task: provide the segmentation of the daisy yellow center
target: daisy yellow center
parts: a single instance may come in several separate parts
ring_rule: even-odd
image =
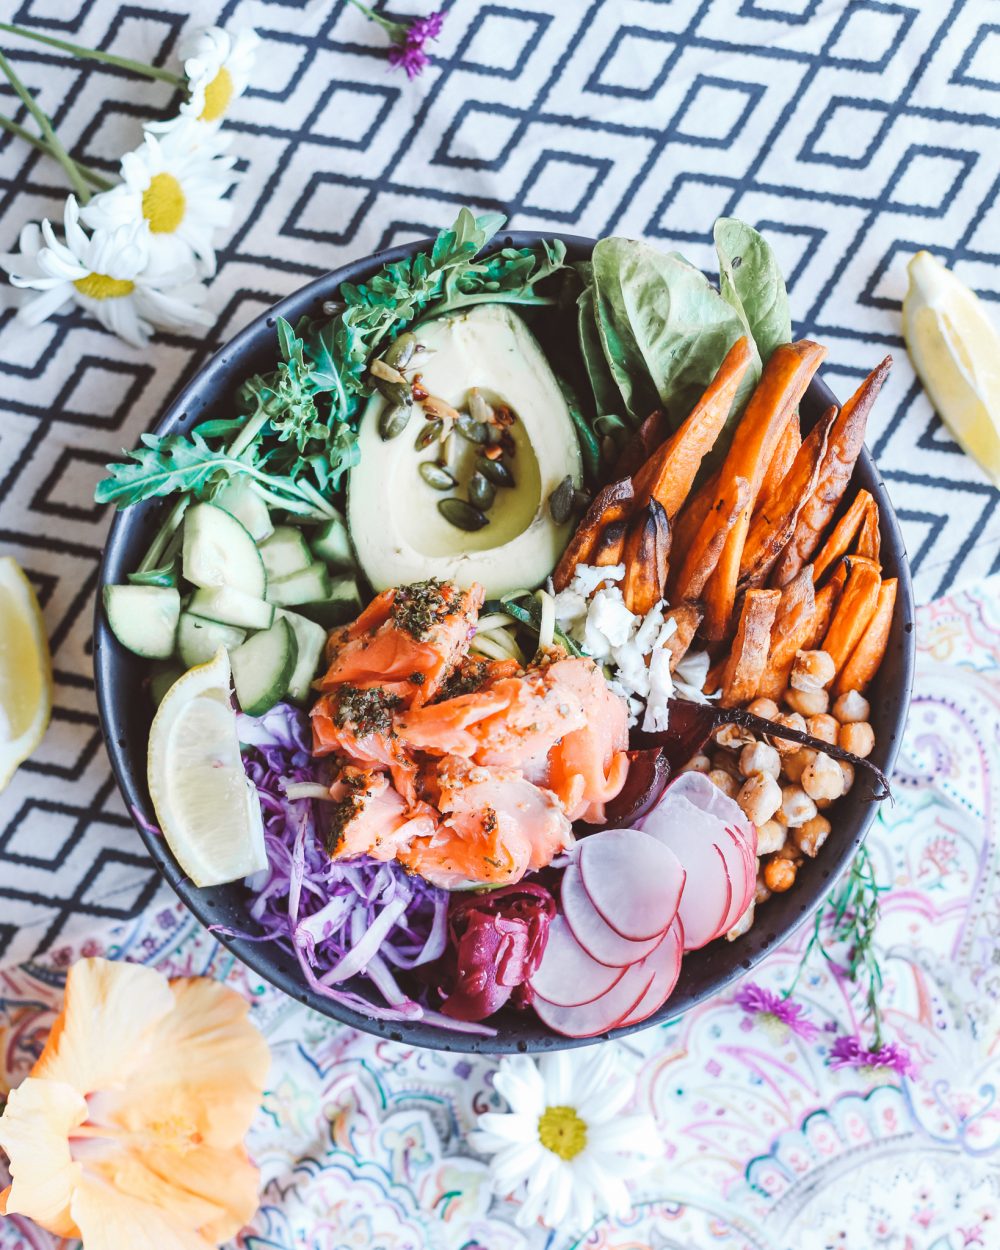
[[[574,1108],[567,1106],[549,1106],[541,1115],[538,1122],[538,1133],[540,1142],[545,1148],[568,1162],[584,1150],[587,1140],[587,1127]]]
[[[207,122],[213,122],[219,120],[224,114],[232,98],[234,89],[231,75],[224,65],[205,88],[203,109],[198,119]]]
[[[153,176],[148,187],[142,197],[142,212],[149,225],[150,231],[154,233],[172,233],[177,229],[184,217],[186,204],[184,193],[178,180],[171,174],[162,172]]]
[[[130,280],[117,279],[105,274],[95,273],[89,273],[85,277],[75,280],[73,284],[81,294],[97,300],[102,300],[127,296],[133,292],[135,284]]]

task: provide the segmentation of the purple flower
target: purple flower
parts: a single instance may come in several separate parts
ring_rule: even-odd
[[[429,63],[429,59],[419,46],[411,46],[408,42],[404,44],[393,44],[388,51],[388,59],[392,66],[404,69],[407,75],[411,80],[417,77]]]
[[[436,39],[440,34],[443,27],[445,15],[443,11],[435,11],[426,17],[414,19],[409,26],[407,37],[407,41],[413,45],[419,46],[429,40]]]
[[[735,1002],[750,1015],[762,1015],[774,1018],[782,1023],[792,1032],[809,1042],[815,1040],[819,1032],[816,1026],[806,1018],[802,1006],[769,990],[752,983],[748,983],[740,988],[735,996]]]
[[[857,1035],[842,1035],[836,1039],[830,1049],[828,1062],[831,1069],[851,1068],[859,1070],[889,1069],[904,1077],[914,1077],[915,1068],[907,1050],[894,1043],[885,1043],[876,1049],[864,1046]]]

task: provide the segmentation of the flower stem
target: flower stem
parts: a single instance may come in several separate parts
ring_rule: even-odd
[[[47,155],[54,156],[53,151],[45,140],[33,134],[12,120],[0,114],[0,129],[13,134],[27,142]],[[108,190],[115,184],[91,168],[79,162],[75,163],[83,177],[98,190]]]
[[[360,0],[349,0],[367,19],[376,23],[389,33],[394,42],[403,43],[406,37],[407,27],[403,24],[384,17]]]
[[[14,90],[36,121],[48,146],[51,155],[62,165],[73,188],[84,205],[89,201],[90,191],[79,168],[59,141],[47,116],[17,75],[4,54],[0,50],[0,70],[7,78]]]
[[[30,40],[47,45],[82,59],[88,59],[111,65],[144,76],[168,82],[176,87],[184,87],[187,80],[182,76],[167,70],[113,54],[89,48],[39,33],[35,31],[12,24],[0,23],[0,31],[18,35]]]

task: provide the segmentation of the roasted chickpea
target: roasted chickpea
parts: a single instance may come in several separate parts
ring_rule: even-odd
[[[784,757],[782,762],[784,775],[790,782],[798,784],[801,780],[802,774],[807,765],[811,764],[817,753],[811,748],[804,747]]]
[[[706,774],[711,771],[712,765],[711,761],[707,755],[703,753],[698,753],[689,760],[680,771],[685,772],[691,771]]]
[[[808,796],[815,801],[825,800],[831,801],[840,797],[843,792],[844,778],[838,763],[825,753],[817,753],[815,759],[804,768],[800,778],[800,784]]]
[[[835,701],[832,708],[832,713],[841,724],[856,722],[868,721],[870,714],[870,702],[856,690],[850,690],[839,696]]]
[[[754,921],[755,907],[755,901],[752,900],[746,910],[733,926],[726,934],[727,941],[734,941],[747,932],[752,926]]]
[[[788,834],[787,828],[772,818],[757,826],[757,851],[760,856],[772,854],[780,850],[785,844]]]
[[[775,722],[787,728],[802,732],[806,732],[806,725],[805,718],[798,712],[781,713],[773,718]],[[793,741],[775,736],[771,740],[772,744],[782,757],[799,750],[799,744]]]
[[[831,831],[830,821],[822,815],[817,815],[793,831],[792,836],[795,844],[803,853],[811,858],[815,857]]]
[[[807,719],[807,732],[813,736],[833,745],[837,742],[839,727],[837,720],[831,715],[827,714],[813,715]]]
[[[739,768],[744,777],[749,777],[756,773],[763,773],[776,778],[780,775],[781,762],[777,751],[770,744],[763,742],[756,742],[743,747],[739,757]]]
[[[735,798],[739,790],[739,782],[729,773],[720,769],[712,769],[707,775],[709,780],[718,788],[730,798]]]
[[[767,901],[771,896],[771,892],[764,881],[763,870],[763,866],[758,859],[757,877],[755,889],[754,902],[759,905]]]
[[[790,676],[790,684],[792,688],[801,691],[816,691],[824,689],[829,686],[836,676],[835,662],[830,654],[822,650],[805,651],[801,650],[796,653]]]
[[[816,815],[817,811],[814,801],[799,785],[790,784],[783,787],[781,803],[777,813],[777,819],[782,823],[790,827],[800,826]]]
[[[852,788],[855,777],[855,773],[854,766],[848,761],[838,761],[840,767],[844,778],[844,788],[843,793],[847,793]]]
[[[738,758],[735,753],[725,750],[717,750],[712,753],[711,764],[713,769],[725,771],[739,783],[743,780],[739,767]]]
[[[809,690],[791,688],[786,693],[785,700],[788,706],[795,712],[801,713],[805,717],[817,716],[827,712],[829,705],[829,695],[825,689]]]
[[[738,792],[736,800],[746,816],[758,826],[771,819],[782,801],[782,790],[774,776],[764,773],[756,773],[747,779]]]
[[[763,875],[765,884],[769,890],[775,893],[785,892],[794,884],[797,870],[795,865],[792,861],[779,857],[765,863]]]
[[[755,699],[749,703],[747,710],[753,714],[766,719],[772,720],[779,714],[780,710],[779,706],[773,699],[763,697]]]
[[[871,752],[874,746],[874,732],[870,724],[865,721],[847,723],[842,725],[838,735],[838,744],[844,749],[861,758],[866,758]]]
[[[744,727],[733,724],[726,724],[715,731],[714,738],[718,745],[728,748],[740,748],[755,741],[753,733]]]

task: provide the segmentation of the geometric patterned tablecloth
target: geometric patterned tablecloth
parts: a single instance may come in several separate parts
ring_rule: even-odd
[[[830,1069],[831,1038],[860,1027],[856,1007],[822,958],[812,958],[794,993],[817,1032],[805,1039],[768,1016],[749,1016],[727,993],[690,1011],[682,1020],[629,1037],[621,1051],[637,1075],[637,1103],[653,1114],[663,1142],[662,1159],[634,1188],[635,1208],[626,1219],[600,1222],[583,1237],[514,1228],[512,1204],[490,1198],[484,1161],[471,1154],[465,1138],[478,1112],[497,1106],[490,1059],[408,1048],[365,1036],[309,1011],[253,976],[170,898],[100,937],[60,946],[38,962],[0,972],[0,1082],[17,1083],[35,1058],[60,1001],[61,970],[81,953],[150,963],[171,975],[212,974],[247,996],[272,1050],[272,1070],[248,1146],[261,1170],[261,1207],[235,1245],[241,1250],[732,1250],[957,1250],[1000,1245],[1000,973],[996,960],[1000,903],[1000,579],[919,610],[918,691],[894,782],[896,803],[885,805],[867,843],[886,893],[877,947],[886,978],[883,1000],[888,1036],[906,1047],[915,1065],[913,1076]],[[793,977],[807,932],[770,956],[752,975],[761,987],[780,991]],[[14,1219],[0,1224],[0,1250],[56,1250],[52,1239]]]
[[[263,39],[255,80],[230,122],[243,176],[209,296],[216,323],[206,337],[162,334],[143,352],[122,344],[74,311],[29,332],[13,323],[14,292],[0,292],[0,550],[19,559],[39,590],[57,674],[54,722],[41,748],[0,797],[0,961],[15,963],[63,942],[104,941],[109,928],[167,904],[114,788],[97,727],[90,658],[91,614],[97,562],[110,518],[91,499],[102,465],[155,421],[169,398],[214,348],[272,301],[353,256],[430,232],[452,219],[459,204],[508,210],[514,225],[596,235],[619,232],[684,250],[696,263],[712,264],[707,235],[716,214],[737,213],[769,232],[787,273],[798,330],[830,345],[827,379],[844,393],[888,350],[897,363],[872,422],[870,441],[902,519],[921,602],[982,578],[1000,565],[1000,496],[942,430],[905,359],[897,314],[908,253],[928,245],[992,302],[1000,298],[996,192],[1000,179],[1000,33],[994,0],[520,0],[516,3],[454,0],[428,71],[414,83],[386,69],[383,34],[338,0],[198,0],[197,21],[253,24]],[[170,109],[170,88],[8,38],[2,43],[75,155],[106,172],[139,138],[140,123]],[[80,43],[171,64],[190,0],[20,0],[7,17]],[[56,165],[6,135],[0,139],[0,250],[11,248],[25,220],[60,214],[64,191]],[[23,120],[23,111],[4,85],[0,110]]]

